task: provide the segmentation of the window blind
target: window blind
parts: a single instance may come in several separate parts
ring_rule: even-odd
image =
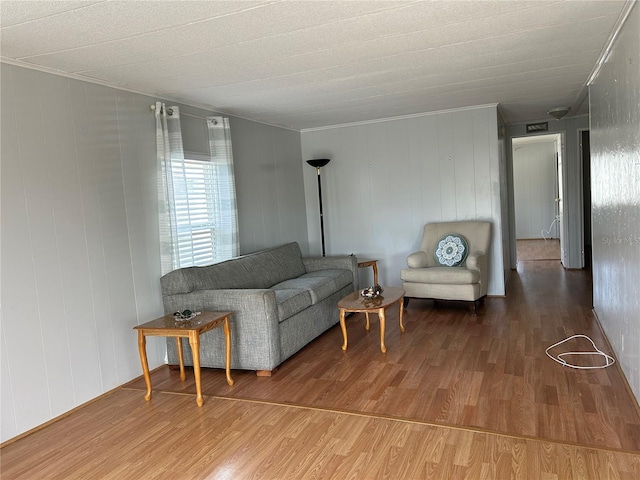
[[[175,246],[177,255],[175,268],[206,265],[219,260],[220,254],[216,252],[217,238],[220,234],[219,229],[224,227],[216,221],[217,214],[215,206],[220,204],[215,180],[216,170],[215,166],[211,159],[201,154],[186,152],[184,160],[178,159],[172,159],[171,164],[173,184],[173,205],[175,214],[176,230],[177,236]]]

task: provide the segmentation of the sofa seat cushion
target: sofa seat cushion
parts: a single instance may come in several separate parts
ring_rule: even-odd
[[[310,292],[308,290],[298,289],[277,289],[274,290],[278,312],[279,321],[281,322],[312,305],[311,296]]]
[[[296,278],[281,282],[271,287],[273,290],[292,289],[302,289],[310,292],[312,304],[316,304],[320,302],[342,288],[352,283],[353,279],[352,272],[344,269],[329,269],[325,270],[320,270],[306,273]]]
[[[431,267],[427,268],[413,268],[401,270],[401,279],[406,282],[458,285],[474,284],[480,282],[480,272],[476,270],[470,270],[464,267]]]

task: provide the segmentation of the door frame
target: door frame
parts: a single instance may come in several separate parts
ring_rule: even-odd
[[[560,157],[562,167],[560,172],[556,174],[556,192],[562,192],[562,196],[566,197],[567,187],[566,136],[566,131],[557,131],[555,132],[548,132],[532,135],[519,135],[510,137],[511,179],[510,183],[512,187],[511,197],[513,200],[513,215],[511,219],[513,223],[512,232],[511,246],[513,253],[513,264],[511,268],[517,268],[517,257],[516,236],[515,221],[516,217],[515,194],[515,185],[513,175],[514,141],[521,139],[527,139],[533,143],[540,137],[554,137],[554,142],[556,145],[556,172],[557,168],[558,157]],[[568,227],[564,217],[558,220],[559,226],[559,236],[561,245],[561,261],[564,267],[566,258],[566,242],[568,238]],[[566,211],[558,205],[556,211],[561,211],[563,217]],[[566,198],[561,198],[560,202],[566,202]],[[560,145],[558,149],[558,140]]]

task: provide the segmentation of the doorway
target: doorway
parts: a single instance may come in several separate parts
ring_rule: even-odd
[[[563,191],[562,186],[563,134],[544,135],[514,138],[512,142],[515,217],[516,251],[517,261],[555,260],[562,261],[563,243]]]

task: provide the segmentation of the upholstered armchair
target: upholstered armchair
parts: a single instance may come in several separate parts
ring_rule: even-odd
[[[420,250],[409,255],[407,259],[408,268],[401,270],[401,278],[405,292],[405,307],[410,298],[419,298],[439,300],[454,300],[471,302],[470,308],[473,315],[477,315],[477,304],[482,303],[487,294],[488,272],[488,256],[491,232],[491,223],[484,221],[461,221],[457,222],[435,223],[425,224]]]

